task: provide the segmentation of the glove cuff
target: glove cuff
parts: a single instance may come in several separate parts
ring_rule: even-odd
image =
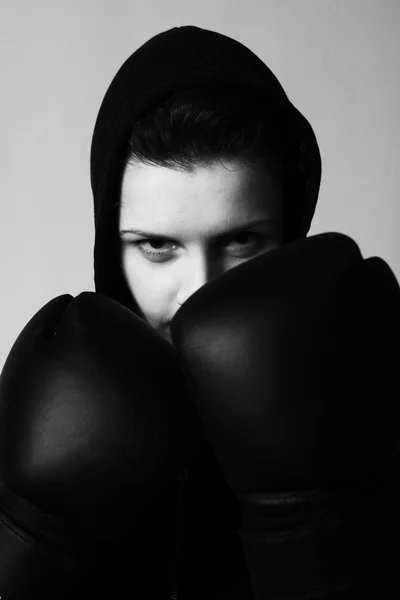
[[[63,519],[49,514],[16,494],[2,481],[0,484],[0,522],[2,528],[7,527],[20,537],[25,539],[28,543],[31,538],[35,544],[44,544],[55,547],[59,550],[63,549],[67,552],[73,548],[73,539],[68,535],[66,525]]]
[[[356,592],[365,598],[385,598],[384,592],[393,593],[395,566],[399,561],[400,556],[394,556],[394,530],[399,531],[398,505],[399,497],[396,470],[379,474],[351,486],[327,490],[319,489],[273,494],[245,494],[238,498],[241,506],[241,527],[237,532],[243,546],[256,600],[318,598],[352,598]]]
[[[20,599],[31,597],[39,597],[43,600],[75,598],[88,598],[88,593],[84,580],[85,564],[74,550],[66,535],[62,521],[47,514],[14,493],[5,483],[0,482],[0,597]]]

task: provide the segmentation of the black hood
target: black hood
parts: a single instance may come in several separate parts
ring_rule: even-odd
[[[296,226],[296,237],[305,236],[309,230],[317,201],[321,175],[321,159],[316,139],[310,124],[291,103],[278,80],[268,67],[246,46],[224,35],[195,26],[184,26],[173,28],[154,36],[134,52],[121,67],[113,79],[102,102],[95,125],[91,149],[91,183],[94,200],[95,227],[94,272],[96,292],[104,294],[120,302],[139,315],[143,316],[124,281],[121,262],[118,235],[119,203],[124,155],[133,124],[174,92],[182,89],[217,84],[230,84],[243,85],[255,88],[266,97],[266,102],[276,104],[288,119],[294,136],[305,149],[307,157],[305,172],[304,198],[300,198],[301,206],[301,215]]]

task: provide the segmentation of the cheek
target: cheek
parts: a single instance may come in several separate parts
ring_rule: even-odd
[[[150,263],[147,264],[141,257],[135,256],[128,250],[122,255],[122,263],[124,276],[129,289],[142,310],[146,314],[152,314],[156,315],[163,312],[164,307],[168,304],[173,286],[173,279],[167,269],[154,266]]]

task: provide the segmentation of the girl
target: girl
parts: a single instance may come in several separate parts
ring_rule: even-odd
[[[265,64],[245,46],[224,35],[193,26],[182,26],[156,35],[132,54],[122,66],[111,83],[100,108],[94,130],[91,151],[91,182],[94,200],[95,228],[94,266],[96,291],[117,300],[141,317],[170,342],[169,324],[178,308],[200,287],[229,269],[282,244],[307,236],[317,201],[321,172],[319,149],[311,126],[290,102],[277,79]],[[252,598],[251,586],[241,547],[234,531],[238,516],[235,503],[210,452],[189,474],[185,496],[185,533],[181,597],[196,598]]]
[[[93,191],[96,229],[94,260],[96,290],[118,300],[140,315],[162,335],[168,338],[168,325],[179,306],[200,286],[238,264],[283,243],[307,236],[317,200],[321,173],[319,149],[310,125],[290,102],[272,72],[246,47],[223,35],[192,26],[184,26],[157,35],[132,54],[113,79],[100,108],[93,135],[91,154],[91,182]]]

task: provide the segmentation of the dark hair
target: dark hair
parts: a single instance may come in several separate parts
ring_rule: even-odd
[[[217,161],[232,159],[251,167],[264,162],[271,163],[271,158],[276,159],[282,170],[283,204],[283,241],[290,241],[293,237],[292,232],[302,209],[301,199],[305,195],[304,167],[301,159],[305,156],[304,148],[294,136],[290,124],[277,107],[267,103],[259,92],[239,86],[213,85],[182,90],[171,95],[136,122],[132,128],[125,154],[124,164],[137,161],[145,164],[168,167],[177,170],[192,172],[197,165],[207,166]]]

